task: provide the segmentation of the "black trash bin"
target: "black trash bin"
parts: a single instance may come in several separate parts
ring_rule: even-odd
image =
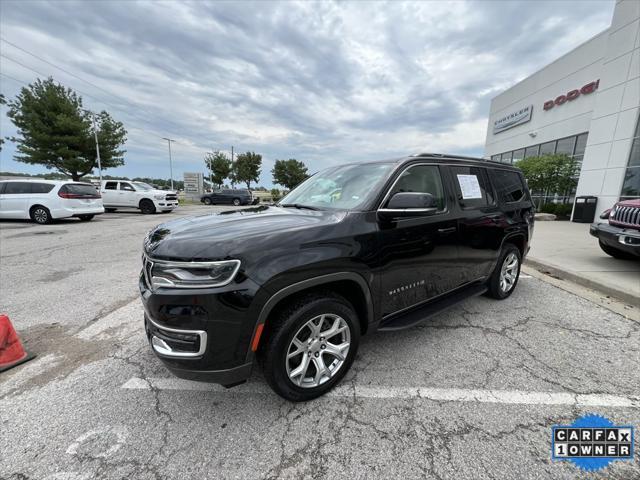
[[[592,223],[594,220],[597,204],[597,196],[579,196],[581,197],[576,197],[575,202],[573,216],[573,222],[584,223]]]

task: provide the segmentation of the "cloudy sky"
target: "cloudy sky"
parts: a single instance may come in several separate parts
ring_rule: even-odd
[[[279,158],[296,158],[305,162],[312,171],[341,162],[385,158],[423,151],[482,155],[491,98],[609,26],[614,1],[378,2],[144,2],[122,1],[0,1],[0,91],[11,99],[23,85],[46,75],[80,92],[88,109],[107,109],[129,131],[125,165],[106,174],[169,178],[166,136],[174,139],[174,178],[181,178],[183,171],[204,171],[203,154],[210,149],[253,151],[263,154],[262,184],[270,187],[272,162]],[[10,141],[0,153],[0,170],[37,173],[45,169],[13,162],[14,146]],[[3,109],[0,121],[2,137],[16,133]]]

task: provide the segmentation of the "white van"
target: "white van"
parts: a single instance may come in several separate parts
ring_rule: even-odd
[[[10,180],[0,181],[0,219],[31,219],[38,224],[46,224],[55,219],[77,217],[83,221],[89,221],[96,215],[104,213],[103,203],[99,193],[94,186],[88,183],[65,181],[56,181],[28,179],[26,180]]]
[[[151,214],[158,211],[167,212],[171,211],[178,206],[178,199],[176,191],[167,191],[159,190],[143,182],[123,180],[103,180],[100,190],[102,196],[104,207],[107,212],[111,212],[117,209],[130,208],[139,209],[145,214]]]

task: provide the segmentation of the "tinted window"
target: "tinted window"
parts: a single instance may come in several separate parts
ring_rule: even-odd
[[[456,192],[460,205],[464,208],[480,208],[494,203],[492,190],[487,178],[485,169],[480,167],[452,166],[450,168],[453,175]]]
[[[0,182],[0,194],[3,194],[4,193],[5,185],[6,187],[6,182]]]
[[[98,192],[94,186],[89,184],[65,184],[60,190],[60,192],[65,193],[71,194],[75,196],[90,198],[94,198],[98,197]]]
[[[520,176],[517,172],[501,170],[491,170],[491,174],[498,197],[504,202],[517,202],[523,199],[525,194],[524,187]]]
[[[27,182],[7,182],[5,189],[5,194],[27,194],[31,193],[31,184]]]
[[[31,188],[32,188],[31,192],[41,194],[45,193],[49,193],[54,187],[54,185],[52,184],[40,183],[33,183]]]
[[[539,149],[539,145],[534,145],[536,146],[527,147],[525,151],[525,158],[533,157],[538,156]]]
[[[105,187],[105,189],[110,190],[116,190],[117,188],[117,182],[106,182]]]
[[[393,187],[389,196],[389,199],[398,192],[410,192],[429,193],[434,197],[437,206],[439,210],[443,210],[445,206],[445,200],[440,171],[438,167],[433,165],[418,165],[409,168],[403,172]]]
[[[553,141],[552,142],[548,142],[541,145],[540,146],[540,156],[547,154],[553,154],[555,151],[556,143],[557,142]]]
[[[524,157],[525,150],[524,149],[520,149],[513,152],[513,162],[514,164],[519,161],[523,159]]]
[[[131,184],[124,182],[120,182],[120,186],[119,189],[122,190],[131,191],[135,191],[135,190]]]
[[[220,193],[227,195],[233,194],[232,193],[232,191],[230,190],[222,190],[222,192]]]

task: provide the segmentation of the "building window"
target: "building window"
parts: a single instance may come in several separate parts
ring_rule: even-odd
[[[512,156],[512,152],[506,152],[508,153],[503,153],[501,156],[501,160],[499,160],[503,163],[506,163],[511,164]]]
[[[516,150],[513,152],[512,163],[514,164],[523,159],[524,158],[525,150],[526,149],[518,149],[520,150]]]
[[[548,142],[540,145],[540,149],[539,154],[541,156],[547,154],[555,154],[555,150],[556,142],[554,141],[550,142]]]
[[[501,155],[493,155],[492,157],[491,155],[491,160],[495,162],[500,162]]]
[[[539,152],[539,145],[534,145],[536,146],[531,146],[526,148],[524,158],[534,157],[538,156]]]
[[[627,169],[625,175],[621,192],[621,199],[640,198],[640,117],[639,115],[634,136],[632,143]]]
[[[576,141],[576,137],[570,137],[558,140],[555,153],[558,154],[565,154],[571,156],[574,154],[574,149]]]

